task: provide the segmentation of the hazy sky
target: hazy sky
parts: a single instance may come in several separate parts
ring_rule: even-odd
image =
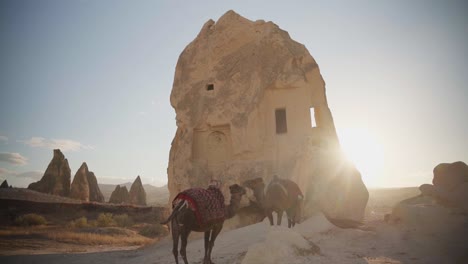
[[[162,186],[167,180],[166,172],[170,145],[176,130],[175,113],[169,102],[169,98],[177,59],[186,45],[195,38],[204,23],[211,18],[215,20],[231,8],[248,19],[272,21],[288,32],[293,39],[305,45],[318,64],[325,80],[328,100],[339,135],[349,136],[348,131],[364,131],[379,144],[383,159],[378,175],[362,175],[368,186],[415,186],[430,181],[433,167],[441,162],[468,161],[468,4],[464,1],[297,1],[180,1],[20,1],[1,1],[0,6],[0,178],[7,178],[10,184],[21,186],[31,182],[35,171],[43,173],[52,157],[52,149],[60,147],[69,161],[73,176],[84,160],[101,182],[123,183],[141,175],[143,182]]]

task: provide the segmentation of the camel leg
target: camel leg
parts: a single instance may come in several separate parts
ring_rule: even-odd
[[[277,225],[280,226],[282,221],[283,211],[281,210],[277,212]]]
[[[213,264],[213,262],[211,260],[211,256],[212,250],[214,246],[214,243],[218,235],[222,229],[223,227],[223,225],[222,224],[214,227],[211,233],[210,243],[209,244],[208,261],[206,264]]]
[[[272,210],[267,210],[266,213],[268,217],[271,227],[272,226],[274,225],[273,219]]]
[[[190,233],[190,230],[186,229],[188,228],[183,228],[181,234],[181,246],[180,253],[183,259],[185,264],[188,264],[187,256],[186,254],[187,240]]]
[[[205,231],[204,234],[204,246],[205,250],[204,257],[204,263],[208,263],[209,259],[208,261],[209,243],[209,242],[211,231],[210,229],[209,231]]]
[[[180,233],[179,227],[176,219],[174,217],[171,222],[171,227],[173,242],[173,253],[175,260],[176,264],[178,264],[178,245]]]
[[[292,224],[292,222],[290,218],[288,218],[288,228],[291,228]]]

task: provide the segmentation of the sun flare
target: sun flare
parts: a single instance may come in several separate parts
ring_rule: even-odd
[[[350,161],[354,163],[357,168],[361,173],[363,180],[366,185],[374,185],[378,184],[378,178],[382,175],[384,162],[384,153],[382,145],[373,134],[366,129],[362,128],[346,128],[339,131],[339,136],[342,149],[346,158]]]

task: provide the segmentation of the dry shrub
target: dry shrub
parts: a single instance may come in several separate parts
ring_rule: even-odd
[[[140,230],[138,234],[142,235],[146,237],[153,238],[164,236],[168,234],[168,232],[167,228],[160,224],[153,224],[151,225],[147,225]]]
[[[133,236],[129,237],[127,236],[119,236],[105,235],[90,233],[78,233],[72,232],[66,231],[68,232],[54,232],[46,234],[48,238],[60,242],[80,244],[87,245],[126,245],[124,246],[133,245],[144,245],[150,243],[151,241],[150,239],[140,236]]]
[[[47,224],[47,223],[46,219],[42,216],[37,214],[32,213],[30,214],[26,214],[18,217],[14,220],[14,224],[18,226],[34,226],[43,225]]]
[[[88,223],[88,222],[86,217],[82,217],[77,219],[70,221],[69,225],[68,223],[68,227],[73,228],[84,228],[89,226]]]
[[[122,227],[129,227],[133,226],[134,223],[131,217],[130,217],[126,214],[120,214],[122,215],[118,215],[114,216],[114,221],[116,222],[117,226]]]
[[[115,226],[116,224],[113,218],[113,214],[111,213],[100,213],[97,220],[97,226],[102,227],[106,227]]]

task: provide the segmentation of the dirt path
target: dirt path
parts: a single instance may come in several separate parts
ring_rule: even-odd
[[[421,237],[409,232],[404,232],[396,227],[388,225],[381,221],[369,222],[369,231],[336,228],[321,219],[309,220],[304,223],[295,227],[294,231],[299,233],[308,240],[313,242],[321,248],[322,255],[293,255],[290,263],[330,263],[385,264],[409,263],[416,264],[439,263],[458,263],[459,259],[463,260],[463,249],[456,246],[466,246],[466,239],[460,243],[450,244],[435,237]],[[121,263],[156,264],[164,264],[175,263],[172,254],[172,242],[169,237],[157,243],[137,250],[74,254],[53,254],[12,256],[0,257],[0,263],[57,264],[61,263],[74,264],[117,264]],[[213,253],[213,261],[217,264],[240,264],[250,246],[256,243],[264,241],[267,234],[276,227],[271,227],[264,221],[258,224],[222,233],[217,240]],[[189,263],[201,264],[203,256],[203,239],[195,238],[188,243],[187,252]]]

